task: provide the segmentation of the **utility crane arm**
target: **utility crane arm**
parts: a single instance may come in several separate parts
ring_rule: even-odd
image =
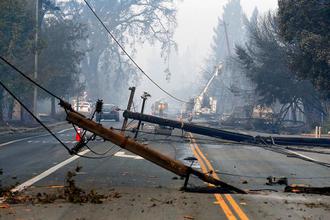
[[[221,62],[215,69],[215,71],[213,75],[208,82],[202,92],[199,96],[199,97],[203,97],[206,93],[208,90],[211,84],[215,78],[217,76],[221,73],[219,72],[223,70],[222,69],[223,66]]]

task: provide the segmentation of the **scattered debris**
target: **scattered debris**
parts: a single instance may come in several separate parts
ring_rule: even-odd
[[[325,203],[320,202],[318,203],[305,203],[304,205],[309,208],[313,209],[314,208],[324,208],[326,210],[330,210],[330,206],[329,204],[325,204]]]
[[[0,204],[0,208],[9,208],[11,207],[7,204]]]
[[[269,176],[268,178],[267,176],[268,183],[267,181],[266,185],[277,185],[275,184],[282,185],[286,185],[286,186],[288,185],[288,181],[287,177],[279,177]]]
[[[284,191],[286,192],[295,193],[300,193],[315,194],[326,195],[330,195],[330,187],[313,187],[297,185],[289,185],[291,186],[286,186]]]
[[[65,186],[61,188],[55,193],[39,193],[36,195],[25,195],[21,192],[12,192],[9,190],[4,191],[3,195],[5,199],[5,203],[8,204],[33,203],[31,204],[46,204],[55,202],[57,200],[62,200],[73,203],[87,203],[100,204],[107,199],[109,200],[112,198],[119,198],[122,196],[117,192],[113,192],[108,195],[99,194],[95,190],[91,190],[87,193],[82,189],[77,186],[74,178],[77,174],[83,167],[77,166],[74,171],[68,171],[65,180]]]

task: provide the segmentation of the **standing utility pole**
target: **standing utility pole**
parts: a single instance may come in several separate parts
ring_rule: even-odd
[[[229,42],[228,34],[227,30],[227,26],[228,24],[224,21],[223,20],[225,34],[227,47],[228,56],[231,56],[231,52]]]
[[[35,32],[35,47],[34,72],[34,79],[36,82],[38,75],[38,46],[39,28],[39,1],[41,0],[36,0],[36,12],[35,17],[36,15]],[[33,112],[36,116],[37,114],[37,87],[35,84],[34,88],[33,99]]]
[[[145,91],[141,97],[143,101],[142,104],[141,110],[141,114],[145,113],[144,112],[145,103],[148,97],[152,96],[146,92]],[[136,129],[136,132],[134,138],[137,138],[140,126],[141,126],[141,120],[139,120],[138,125]]]
[[[133,101],[136,88],[134,87],[130,87],[129,90],[131,91],[127,107],[127,111],[130,111],[132,106]],[[124,135],[125,131],[127,124],[128,118],[125,117],[123,123],[121,131],[122,135],[123,133]]]

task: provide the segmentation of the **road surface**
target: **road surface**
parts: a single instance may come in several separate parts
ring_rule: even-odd
[[[0,219],[184,219],[319,219],[329,219],[330,213],[330,196],[284,193],[284,185],[266,185],[268,176],[287,177],[289,184],[301,184],[315,186],[329,186],[330,175],[329,168],[316,164],[281,154],[256,146],[222,143],[198,135],[186,134],[189,138],[172,137],[148,134],[153,130],[152,125],[144,125],[144,131],[138,136],[140,141],[165,154],[189,165],[185,158],[194,157],[198,159],[192,166],[206,173],[211,171],[211,175],[248,192],[246,195],[228,194],[220,190],[215,191],[209,189],[207,184],[194,177],[189,180],[189,192],[180,191],[184,181],[175,175],[149,162],[138,156],[134,155],[98,138],[89,145],[95,152],[102,153],[109,151],[106,158],[96,159],[79,158],[69,155],[67,151],[50,136],[46,134],[31,134],[10,139],[1,139],[0,148],[0,167],[4,171],[1,177],[2,185],[20,190],[24,189],[24,194],[35,195],[40,192],[54,193],[65,185],[65,178],[68,172],[73,170],[78,166],[82,167],[75,178],[76,184],[86,191],[94,190],[101,194],[114,195],[100,204],[93,204],[89,203],[77,204],[68,203],[60,200],[47,204],[19,204],[6,206],[3,202],[0,207]],[[75,131],[68,126],[56,130],[56,134],[71,148],[75,143]],[[309,152],[299,152],[307,156],[330,163],[330,154],[317,154]],[[119,128],[121,123],[104,121],[104,126]],[[94,157],[99,157],[84,148],[83,155]],[[174,135],[182,135],[181,131],[175,130]]]

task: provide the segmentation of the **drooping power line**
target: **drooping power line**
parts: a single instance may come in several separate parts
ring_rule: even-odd
[[[121,44],[110,31],[91,6],[87,0],[84,0],[84,1],[88,7],[107,32],[114,41],[120,48],[133,64],[139,69],[141,73],[147,77],[153,84],[170,97],[177,101],[185,103],[187,102],[173,95],[164,89],[147,74],[137,63],[132,57],[125,49]]]

